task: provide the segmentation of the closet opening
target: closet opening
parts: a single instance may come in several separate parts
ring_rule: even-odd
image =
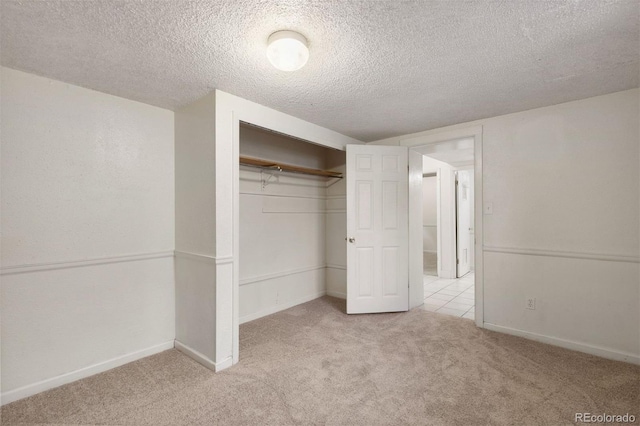
[[[329,148],[241,122],[239,128],[239,257],[239,290],[238,303],[239,323],[242,324],[320,297],[326,294],[337,297],[346,298],[346,250],[344,240],[346,232],[346,187],[344,178],[346,153],[341,150]]]

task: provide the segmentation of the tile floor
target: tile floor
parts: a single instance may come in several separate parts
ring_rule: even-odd
[[[475,313],[474,304],[475,298],[474,273],[471,272],[459,279],[450,279],[440,278],[436,276],[425,275],[423,276],[425,300],[422,309],[429,311],[475,320]]]

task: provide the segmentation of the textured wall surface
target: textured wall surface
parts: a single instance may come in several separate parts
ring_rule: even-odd
[[[4,68],[2,74],[2,266],[72,261],[100,257],[174,250],[174,197],[173,112]]]
[[[170,111],[4,68],[1,77],[2,102],[1,109],[2,143],[1,149],[2,233],[2,383],[3,403],[29,395],[172,346],[175,334],[173,258],[174,236],[174,163],[173,140],[174,114]]]
[[[176,108],[198,99],[216,88],[362,140],[373,140],[632,88],[638,86],[638,2],[634,0],[492,2],[488,1],[291,1],[219,0],[203,2],[103,2],[61,1],[31,2],[7,0],[1,2],[2,65],[8,66],[163,107]],[[280,29],[298,30],[309,39],[310,59],[304,68],[294,73],[279,72],[269,64],[265,52],[268,35]]]
[[[423,251],[437,252],[437,179],[436,175],[431,177],[423,178]]]

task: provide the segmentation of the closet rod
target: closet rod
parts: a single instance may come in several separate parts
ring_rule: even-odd
[[[268,169],[287,172],[304,174],[324,177],[341,179],[343,177],[342,173],[338,172],[301,167],[282,163],[247,157],[240,156],[239,161],[241,165],[256,167],[264,169]]]

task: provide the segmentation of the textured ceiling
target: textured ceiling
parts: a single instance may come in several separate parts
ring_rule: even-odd
[[[263,1],[254,0],[178,1],[1,1],[1,65],[171,109],[184,105],[217,88],[365,141],[369,141],[637,87],[639,82],[639,0],[422,1],[308,0]],[[265,56],[266,39],[272,32],[282,29],[298,30],[310,41],[310,60],[302,70],[290,74],[272,68]]]

